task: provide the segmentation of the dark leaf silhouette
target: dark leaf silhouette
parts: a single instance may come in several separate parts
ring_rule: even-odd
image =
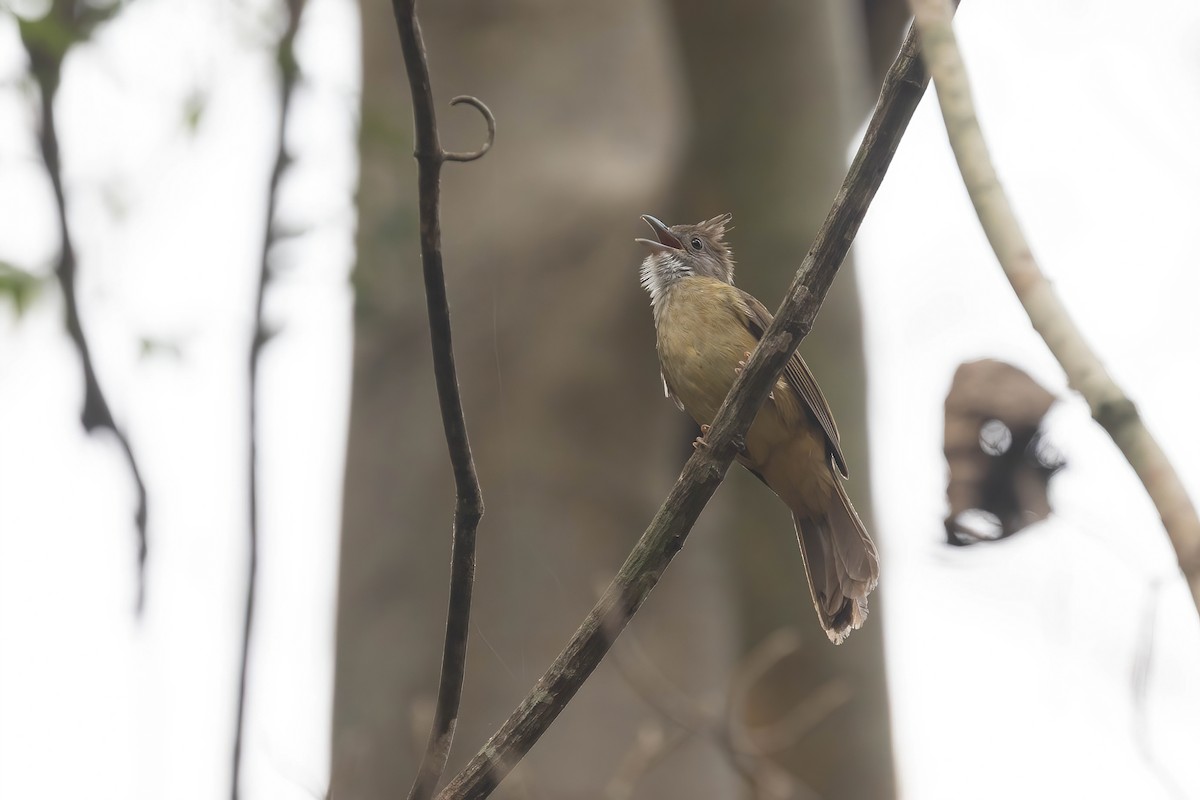
[[[950,474],[947,490],[950,512],[945,521],[948,544],[959,546],[1009,537],[1031,524],[1045,519],[1051,510],[1046,488],[1052,475],[1065,465],[1060,455],[1046,442],[1039,425],[1056,398],[1020,369],[999,361],[987,359],[963,364],[957,369],[945,403],[944,451]]]

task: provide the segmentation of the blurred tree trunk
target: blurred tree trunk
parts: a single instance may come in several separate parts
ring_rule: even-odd
[[[691,100],[693,138],[679,183],[680,220],[692,221],[731,210],[738,283],[773,310],[801,261],[844,176],[847,142],[874,97],[867,85],[868,63],[864,29],[853,5],[833,0],[791,4],[756,0],[733,4],[718,0],[672,0]],[[882,648],[881,591],[872,596],[869,623],[838,648],[830,645],[817,624],[787,508],[743,470],[732,470],[727,490],[734,510],[723,536],[734,572],[743,648],[752,646],[778,627],[798,625],[805,643],[801,653],[776,669],[754,694],[752,714],[762,723],[776,718],[831,679],[848,681],[852,699],[782,755],[782,763],[824,799],[893,797],[894,784]],[[801,348],[833,407],[854,478],[848,488],[870,529],[865,374],[860,314],[853,270],[848,263],[841,271],[810,338]]]
[[[487,509],[479,534],[478,575],[464,702],[450,769],[462,765],[520,700],[568,638],[664,497],[681,459],[682,419],[661,395],[648,302],[638,286],[640,214],[660,207],[673,176],[682,95],[658,7],[634,0],[597,4],[580,0],[499,0],[487,3],[445,2],[420,5],[444,145],[469,150],[482,140],[483,125],[474,112],[445,105],[457,93],[477,94],[497,113],[497,144],[483,161],[444,169],[443,239],[460,379]],[[453,487],[435,401],[419,263],[409,101],[389,3],[363,3],[364,69],[353,395],[346,475],[334,708],[332,791],[337,800],[404,796],[428,728],[423,712],[435,694],[446,598]],[[699,532],[629,631],[676,681],[694,690],[723,687],[735,649],[718,539]],[[610,663],[605,663],[498,796],[597,797],[642,722],[655,716]],[[647,797],[733,796],[737,786],[727,767],[698,744],[672,756],[671,764],[643,782]]]

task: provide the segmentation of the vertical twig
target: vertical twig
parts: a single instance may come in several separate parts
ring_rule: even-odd
[[[455,97],[450,104],[469,103],[483,114],[489,131],[486,142],[477,152],[461,153],[443,151],[439,139],[427,60],[414,0],[393,0],[393,9],[411,91],[418,170],[420,246],[433,355],[434,373],[443,425],[456,487],[456,499],[453,526],[448,616],[434,720],[419,770],[409,795],[412,800],[431,798],[445,769],[458,717],[465,668],[470,609],[474,578],[476,533],[484,508],[467,433],[453,355],[451,323],[442,261],[440,227],[440,170],[445,161],[471,161],[483,156],[494,142],[495,124],[491,111],[478,99],[466,96]]]
[[[80,13],[64,0],[57,0],[43,19],[33,21],[19,20],[19,29],[41,97],[39,145],[44,164],[53,189],[59,221],[59,255],[55,273],[63,296],[67,332],[80,356],[85,388],[81,422],[88,434],[103,428],[112,432],[128,465],[135,484],[137,499],[135,522],[137,537],[137,590],[135,608],[139,615],[144,607],[146,590],[147,532],[147,494],[138,464],[125,433],[116,423],[97,377],[88,341],[81,322],[77,292],[77,265],[68,218],[61,168],[54,102],[60,82],[63,63],[71,45],[86,39],[94,27],[116,12],[116,4],[102,12],[85,9]]]
[[[969,83],[952,26],[949,0],[910,0],[918,25],[927,42],[926,62],[935,82],[947,133],[965,184],[992,249],[1032,323],[1066,373],[1070,385],[1085,398],[1095,419],[1108,433],[1141,480],[1160,516],[1199,611],[1200,607],[1200,518],[1173,466],[1142,421],[1136,407],[1108,373],[1075,324],[1034,257],[996,173],[976,116]]]
[[[910,30],[885,80],[870,123],[831,210],[791,284],[777,314],[719,410],[706,439],[709,445],[694,452],[660,509],[606,590],[564,649],[509,718],[440,794],[440,800],[487,797],[544,733],[604,657],[612,643],[652,590],[726,473],[736,451],[735,441],[742,438],[788,359],[808,332],[890,163],[900,139],[927,84],[915,30]]]
[[[260,361],[263,349],[272,334],[263,319],[265,293],[271,277],[270,256],[278,236],[275,219],[282,176],[291,162],[287,147],[286,132],[294,89],[300,77],[294,51],[295,40],[306,0],[286,0],[287,22],[277,46],[277,62],[279,73],[279,111],[276,128],[276,154],[268,184],[264,234],[253,311],[253,333],[249,355],[248,422],[248,569],[242,633],[230,796],[235,800],[239,797],[242,760],[244,745],[248,674],[255,607],[260,543],[259,539],[258,416]]]

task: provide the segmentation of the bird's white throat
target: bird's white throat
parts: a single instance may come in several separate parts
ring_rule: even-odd
[[[662,251],[650,254],[643,260],[640,273],[641,284],[650,296],[651,303],[656,316],[667,291],[672,285],[682,278],[694,275],[693,270],[676,256],[668,252]]]

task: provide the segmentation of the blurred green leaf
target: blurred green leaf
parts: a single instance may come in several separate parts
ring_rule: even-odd
[[[97,27],[112,19],[125,5],[124,0],[54,0],[47,2],[32,0],[17,2],[8,1],[3,4],[17,19],[23,45],[33,59],[35,72],[60,65],[71,45],[88,39]]]
[[[413,143],[411,129],[411,123],[403,124],[393,115],[389,113],[382,113],[376,110],[364,107],[361,111],[360,130],[360,136],[364,143],[384,147],[390,147],[395,146],[404,149],[411,149]]]
[[[11,301],[18,317],[22,316],[29,307],[38,294],[45,279],[20,269],[6,262],[0,262],[0,298],[5,298]]]
[[[207,92],[199,88],[195,88],[188,94],[184,104],[184,123],[189,133],[196,134],[206,110],[209,98]]]
[[[176,360],[182,359],[183,353],[181,345],[177,342],[143,337],[140,341],[140,354],[143,359],[155,356],[164,356]]]
[[[298,72],[299,66],[292,47],[290,43],[281,43],[277,48],[276,60],[279,70],[285,79],[294,79]]]
[[[61,62],[70,46],[83,38],[78,29],[63,23],[56,14],[48,13],[37,20],[18,17],[20,36],[27,50],[33,55],[35,52],[48,57],[55,62]]]

